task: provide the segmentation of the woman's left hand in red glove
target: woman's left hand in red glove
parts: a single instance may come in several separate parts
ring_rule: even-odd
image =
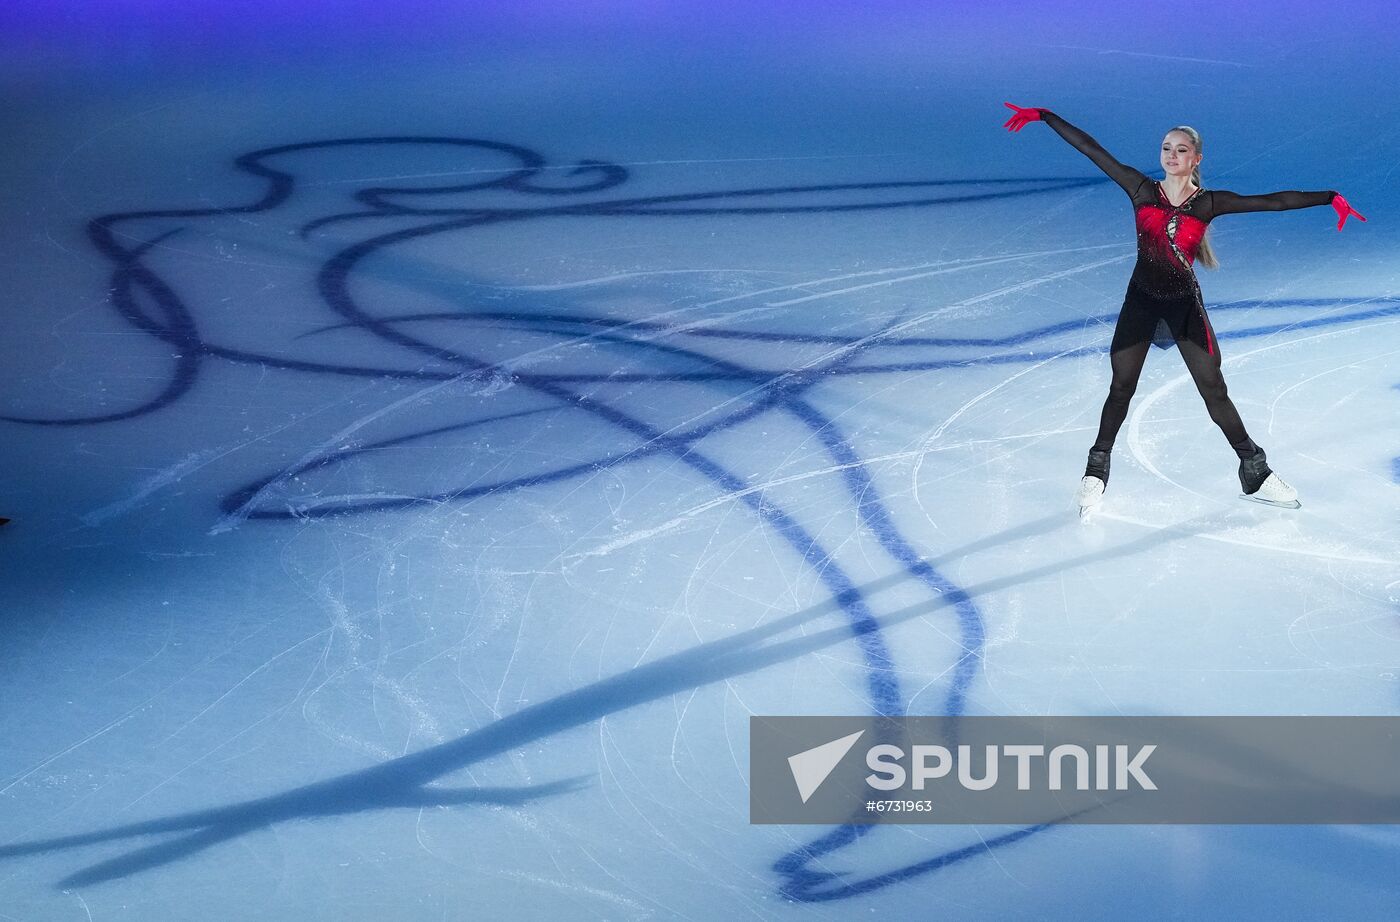
[[[1338,226],[1338,231],[1342,230],[1346,220],[1350,216],[1354,216],[1364,223],[1367,219],[1353,208],[1339,192],[1334,197],[1331,203],[1332,206],[1339,216]]]

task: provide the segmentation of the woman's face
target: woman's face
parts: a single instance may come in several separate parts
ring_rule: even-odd
[[[1179,131],[1171,131],[1164,138],[1161,149],[1161,164],[1166,174],[1189,178],[1192,171],[1202,158],[1198,153],[1189,135]]]

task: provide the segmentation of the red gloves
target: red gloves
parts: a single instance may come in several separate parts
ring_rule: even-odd
[[[1026,124],[1032,121],[1042,120],[1041,111],[1036,108],[1020,108],[1006,101],[1006,106],[1012,109],[1014,113],[1003,126],[1013,132],[1018,131]]]
[[[1339,193],[1334,195],[1331,204],[1334,209],[1339,214],[1338,231],[1341,231],[1345,222],[1348,217],[1353,215],[1361,221],[1365,222],[1366,218],[1358,212],[1354,210],[1342,195]]]

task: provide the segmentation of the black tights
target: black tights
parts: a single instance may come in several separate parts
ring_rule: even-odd
[[[1246,457],[1253,447],[1238,412],[1229,397],[1222,373],[1218,348],[1209,352],[1189,339],[1183,338],[1176,344],[1213,421],[1218,425],[1240,457]],[[1110,450],[1124,421],[1147,355],[1152,345],[1150,341],[1145,341],[1111,352],[1112,378],[1108,395],[1102,410],[1099,432],[1093,448],[1102,451]]]

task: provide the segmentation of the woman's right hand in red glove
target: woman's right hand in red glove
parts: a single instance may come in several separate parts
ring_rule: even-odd
[[[1003,124],[1007,129],[1014,132],[1018,131],[1028,123],[1032,121],[1042,120],[1041,110],[1036,108],[1024,108],[1018,107],[1007,101],[1006,106],[1014,110],[1014,114]]]

